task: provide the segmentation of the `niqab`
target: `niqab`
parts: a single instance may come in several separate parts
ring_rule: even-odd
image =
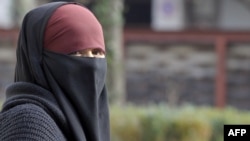
[[[55,22],[53,21],[49,21],[53,13],[57,12],[56,10],[68,4],[74,4],[80,6],[76,3],[57,2],[53,3],[49,3],[32,10],[25,16],[19,37],[17,52],[17,61],[15,75],[15,82],[23,81],[39,85],[53,93],[68,122],[71,133],[65,133],[68,140],[85,141],[109,141],[109,116],[107,95],[105,86],[106,72],[106,58],[91,58],[71,56],[66,54],[79,49],[98,47],[104,49],[103,39],[98,39],[92,47],[91,43],[89,39],[95,39],[86,34],[86,40],[83,40],[85,44],[76,45],[66,44],[69,42],[76,42],[75,38],[76,36],[61,38],[52,38],[56,36],[50,34],[45,36],[46,32],[50,27],[47,27],[48,22]],[[75,22],[82,21],[83,28],[88,21],[76,20]],[[62,44],[58,44],[58,40],[62,40]],[[101,36],[94,36],[97,38],[104,38]],[[88,25],[87,23],[85,29],[89,29]],[[93,33],[93,30],[87,34]],[[79,26],[77,30],[81,30]],[[83,34],[80,31],[79,34]]]

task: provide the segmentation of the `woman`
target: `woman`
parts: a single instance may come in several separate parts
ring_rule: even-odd
[[[109,141],[109,117],[108,104],[105,84],[106,74],[106,70],[105,49],[102,28],[100,24],[93,14],[87,9],[75,3],[55,2],[43,5],[27,13],[23,21],[23,24],[20,32],[17,50],[17,61],[15,73],[15,83],[9,86],[6,91],[6,100],[0,115],[0,141],[11,141],[15,140],[22,141],[28,141],[32,140],[39,141],[62,141],[66,140],[73,141]]]

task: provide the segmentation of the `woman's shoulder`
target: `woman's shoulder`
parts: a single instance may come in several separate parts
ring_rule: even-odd
[[[0,114],[0,141],[18,140],[21,138],[25,140],[44,140],[61,141],[65,140],[63,134],[51,116],[42,108],[34,104],[22,104],[11,108],[1,113]]]
[[[11,120],[16,121],[24,120],[25,121],[30,120],[28,121],[35,119],[42,119],[44,120],[39,120],[34,122],[34,123],[45,122],[50,122],[50,118],[52,121],[52,118],[48,115],[44,109],[36,105],[31,103],[26,103],[28,104],[23,104],[17,105],[2,112],[0,116],[1,116],[0,119],[3,119],[7,121]],[[22,123],[25,124],[27,123]]]

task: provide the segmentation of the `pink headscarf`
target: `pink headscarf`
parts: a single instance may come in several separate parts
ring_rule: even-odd
[[[99,48],[105,51],[105,47],[103,33],[102,28],[100,24],[94,15],[88,9],[78,5],[74,4],[68,4],[60,7],[56,10],[50,18],[47,24],[44,39],[44,48],[50,51],[57,52],[55,53],[69,54],[78,51],[86,49],[95,48]]]

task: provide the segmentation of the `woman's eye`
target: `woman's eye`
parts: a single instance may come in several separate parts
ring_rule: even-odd
[[[104,58],[105,57],[105,53],[101,50],[99,49],[95,49],[91,50],[87,49],[86,50],[80,51],[75,52],[69,55],[76,56],[87,57],[91,57]]]
[[[101,51],[99,50],[93,50],[92,53],[94,55],[100,55],[101,53]]]

